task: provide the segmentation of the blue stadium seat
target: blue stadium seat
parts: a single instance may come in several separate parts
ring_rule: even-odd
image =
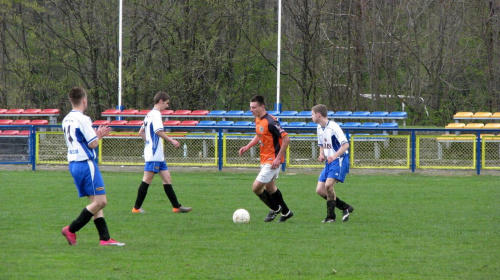
[[[267,111],[267,113],[275,117],[279,116],[280,114],[280,112],[278,111]]]
[[[306,118],[310,118],[312,113],[311,111],[302,111],[298,113],[297,116],[305,117]]]
[[[288,126],[288,122],[284,121],[280,121],[282,122],[279,122],[281,127],[285,127]]]
[[[223,110],[213,110],[215,111],[211,111],[206,115],[209,116],[215,116],[213,117],[221,116],[225,116],[227,112]]]
[[[252,122],[250,121],[238,121],[233,124],[236,126],[251,126],[252,124]]]
[[[216,121],[208,120],[204,120],[200,121],[197,125],[198,126],[214,126],[216,123]]]
[[[240,116],[244,114],[245,112],[241,110],[230,110],[232,111],[228,111],[226,114],[226,116]]]
[[[379,126],[379,127],[390,128],[398,128],[398,124],[397,123],[387,122],[383,122],[385,123],[381,123]]]
[[[356,111],[352,113],[351,117],[355,118],[359,117],[364,118],[369,116],[370,114],[370,112],[366,111]]]
[[[295,116],[299,113],[296,111],[284,111],[280,113],[279,116],[282,117],[286,117]]]
[[[342,125],[343,129],[345,127],[360,127],[361,125],[361,123],[359,122],[347,122]]]
[[[306,124],[306,127],[317,127],[317,124],[313,122],[310,122]]]
[[[334,117],[335,116],[335,112],[333,111],[328,111],[327,116],[330,117]]]
[[[304,122],[290,122],[288,125],[288,127],[302,127],[306,126],[306,123]]]
[[[407,118],[407,112],[397,111],[393,111],[395,112],[390,112],[388,116],[390,118],[397,118],[402,119]]]
[[[378,127],[379,125],[379,123],[377,122],[366,122],[362,123],[360,127],[370,127],[368,128],[374,127]]]
[[[245,116],[253,116],[252,112],[251,111],[247,111],[242,115]]]
[[[218,121],[216,124],[216,126],[230,126],[234,125],[234,121]]]
[[[383,118],[387,116],[388,116],[389,113],[386,111],[375,111],[370,114],[371,119],[372,118]]]
[[[352,113],[351,111],[336,111],[338,112],[334,113],[334,117],[349,117],[353,114]]]

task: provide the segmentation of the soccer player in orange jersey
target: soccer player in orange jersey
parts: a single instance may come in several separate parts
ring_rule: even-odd
[[[250,101],[250,110],[256,118],[255,122],[256,126],[256,136],[245,146],[239,149],[240,156],[258,143],[260,146],[260,154],[261,170],[254,182],[252,188],[253,192],[270,208],[270,210],[264,221],[269,222],[273,221],[280,212],[282,214],[278,222],[284,222],[293,216],[293,212],[289,209],[283,199],[281,192],[277,187],[275,181],[278,176],[281,165],[284,161],[284,155],[290,141],[288,134],[280,125],[276,118],[267,113],[265,107],[265,101],[263,97],[256,95]]]

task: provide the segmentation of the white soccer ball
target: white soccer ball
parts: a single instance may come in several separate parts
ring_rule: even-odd
[[[237,209],[233,214],[233,219],[234,223],[248,223],[250,220],[250,215],[248,211],[244,209]]]

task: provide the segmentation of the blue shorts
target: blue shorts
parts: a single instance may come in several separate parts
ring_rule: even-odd
[[[347,174],[349,171],[349,159],[348,155],[343,157],[339,158],[329,164],[326,162],[323,170],[319,177],[318,181],[325,182],[326,182],[327,178],[332,178],[337,180],[338,181],[343,183]]]
[[[166,162],[162,161],[158,161],[160,162],[146,162],[145,164],[144,171],[146,171],[158,173],[158,172],[168,170],[168,168]]]
[[[104,182],[102,176],[100,172],[97,164],[93,160],[89,160],[85,161],[69,162],[69,170],[72,176],[79,195],[79,197],[101,195],[106,194],[105,189]]]

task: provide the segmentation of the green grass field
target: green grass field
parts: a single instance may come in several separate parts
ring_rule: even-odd
[[[346,183],[337,186],[337,195],[356,208],[348,222],[321,224],[326,212],[325,201],[315,194],[317,174],[281,173],[278,185],[295,216],[285,223],[263,223],[268,210],[251,191],[251,185],[257,173],[255,168],[241,174],[226,171],[172,172],[173,185],[182,204],[195,208],[188,214],[173,214],[158,177],[154,179],[143,207],[148,213],[142,215],[130,213],[143,173],[131,172],[103,172],[109,202],[104,211],[112,238],[126,243],[126,247],[99,247],[97,231],[92,221],[78,233],[78,246],[69,246],[59,231],[76,217],[89,201],[85,198],[78,198],[69,171],[0,171],[1,222],[0,227],[0,279],[500,279],[500,176],[434,176],[414,174],[392,175],[349,175]],[[238,208],[246,208],[252,216],[249,224],[233,224],[232,213]]]

